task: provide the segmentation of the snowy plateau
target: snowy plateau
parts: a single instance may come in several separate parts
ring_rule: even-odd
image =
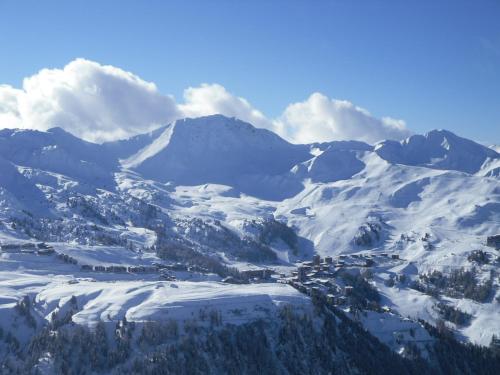
[[[59,128],[42,131],[0,129],[0,354],[5,374],[23,367],[27,352],[34,351],[34,336],[60,332],[61,327],[104,329],[108,336],[123,335],[133,323],[136,335],[144,336],[152,323],[174,324],[179,337],[193,330],[193,325],[223,327],[277,321],[290,308],[298,314],[313,314],[319,300],[351,322],[401,358],[431,358],[432,327],[443,327],[461,342],[491,347],[500,335],[499,255],[500,236],[500,154],[492,147],[487,147],[444,130],[436,130],[401,141],[383,141],[373,145],[355,141],[338,141],[302,145],[289,143],[273,133],[234,118],[217,115],[177,121],[151,132],[120,141],[96,144],[82,140]],[[29,366],[43,375],[57,372],[61,365],[50,350],[43,349]],[[144,351],[144,341],[136,340],[128,351]],[[345,364],[344,372],[364,373],[362,368]],[[111,369],[96,367],[90,373],[105,373]],[[37,345],[51,340],[38,338]],[[207,372],[223,372],[211,367]]]

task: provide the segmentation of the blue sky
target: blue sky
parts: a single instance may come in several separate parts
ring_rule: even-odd
[[[184,88],[205,83],[219,83],[231,92],[246,99],[268,117],[277,117],[291,103],[303,101],[314,92],[320,92],[328,97],[347,100],[368,110],[376,117],[389,116],[404,120],[411,131],[422,132],[435,128],[445,128],[480,141],[500,143],[500,1],[293,1],[74,1],[0,1],[0,83],[21,87],[23,78],[34,74],[43,68],[61,68],[78,57],[116,66],[157,84],[160,92],[182,98]]]

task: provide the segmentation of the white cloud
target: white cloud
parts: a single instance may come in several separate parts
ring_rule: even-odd
[[[179,113],[173,98],[161,94],[153,83],[147,82],[133,74],[111,66],[106,66],[83,59],[76,59],[61,69],[45,69],[24,80],[22,91],[8,86],[0,86],[0,119],[2,127],[20,127],[45,130],[51,127],[59,126],[78,136],[94,141],[101,141],[120,138],[151,130],[161,124],[167,123],[178,117]]]
[[[268,118],[245,99],[232,94],[219,84],[203,84],[197,87],[189,87],[184,92],[184,103],[178,105],[171,96],[160,93],[154,83],[147,82],[133,74],[112,66],[103,65],[83,59],[76,59],[61,69],[45,69],[24,80],[22,90],[0,84],[0,127],[30,128],[44,130],[55,126],[59,126],[84,139],[99,142],[123,138],[150,130],[179,118],[218,114],[239,118],[256,126],[274,131],[290,141],[297,143],[305,143],[349,139],[366,141],[372,143],[382,139],[401,139],[410,134],[403,121],[386,117],[379,119],[349,102],[332,99],[316,92],[303,102],[290,104],[276,120]]]
[[[23,126],[21,118],[19,111],[19,99],[23,93],[22,91],[7,85],[0,85],[0,128],[22,128]]]
[[[320,141],[345,140],[359,140],[372,143],[385,139],[403,139],[410,134],[406,127],[405,122],[387,117],[380,119],[373,116],[367,111],[348,102],[329,98],[320,93],[313,93],[308,99],[302,102],[290,104],[279,119],[275,122],[277,131],[285,138],[296,143],[310,143]]]

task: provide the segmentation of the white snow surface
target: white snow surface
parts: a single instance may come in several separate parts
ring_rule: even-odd
[[[132,280],[101,281],[93,278],[73,278],[69,276],[44,276],[18,272],[0,272],[0,311],[2,318],[0,325],[6,330],[13,321],[12,307],[20,296],[31,295],[35,302],[34,309],[38,319],[50,320],[52,313],[67,308],[71,297],[75,296],[80,310],[73,317],[73,322],[93,327],[100,321],[117,321],[126,317],[128,321],[142,322],[154,320],[161,321],[172,319],[182,322],[198,317],[199,312],[203,310],[208,313],[213,310],[221,312],[224,323],[241,324],[258,318],[271,319],[279,307],[290,304],[307,311],[311,308],[309,299],[288,285],[273,283],[242,285],[231,285],[218,282],[158,281]]]

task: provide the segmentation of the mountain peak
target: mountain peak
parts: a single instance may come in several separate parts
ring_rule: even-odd
[[[215,114],[194,118],[187,118],[176,120],[173,124],[178,127],[188,127],[192,130],[199,127],[204,129],[197,130],[200,131],[206,132],[223,131],[234,132],[247,131],[271,134],[274,136],[280,138],[274,133],[265,129],[256,128],[251,124],[235,117],[229,117],[219,114]]]
[[[437,169],[445,169],[461,171],[472,174],[478,172],[487,159],[493,159],[500,158],[500,155],[495,151],[482,145],[468,139],[460,137],[448,130],[439,129],[430,131],[424,135],[413,135],[406,139],[400,142],[392,141],[383,141],[376,146],[375,150],[380,157],[392,163],[429,167]]]
[[[176,121],[168,126],[153,142],[122,162],[124,167],[136,170],[145,177],[165,182],[170,181],[184,185],[196,185],[210,183],[238,186],[243,192],[251,185],[248,179],[252,179],[252,185],[259,185],[263,179],[288,173],[294,165],[311,157],[308,146],[291,144],[269,130],[256,128],[250,124],[235,118],[231,118],[220,115],[213,115],[197,118],[188,118]]]

